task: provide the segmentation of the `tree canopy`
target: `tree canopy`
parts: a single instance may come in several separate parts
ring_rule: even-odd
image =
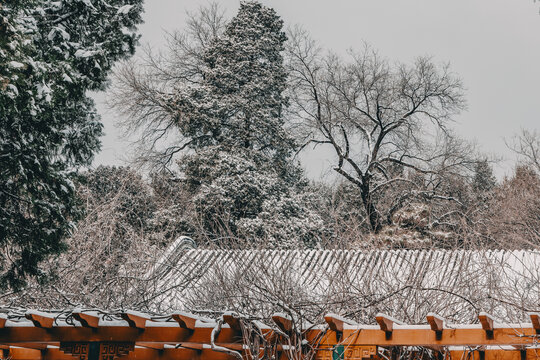
[[[40,276],[39,263],[49,255],[60,252],[64,247],[63,239],[68,235],[79,213],[74,197],[74,189],[71,179],[73,174],[80,166],[88,165],[100,147],[99,138],[102,134],[102,125],[91,98],[86,94],[90,90],[105,89],[107,77],[114,63],[133,54],[138,38],[135,27],[141,23],[142,0],[78,0],[42,1],[28,0],[24,1],[9,1],[0,6],[0,167],[0,246],[5,255],[0,262],[0,287],[21,287],[28,276]]]
[[[224,33],[213,41],[203,53],[204,64],[201,83],[181,89],[172,95],[172,107],[177,109],[179,115],[177,120],[181,133],[190,139],[192,148],[210,145],[219,145],[227,147],[240,147],[261,152],[272,156],[276,154],[289,154],[294,147],[294,141],[284,128],[283,108],[286,104],[284,93],[287,75],[283,65],[283,54],[286,37],[282,29],[283,23],[273,9],[265,7],[256,2],[242,2],[238,13],[226,26]]]

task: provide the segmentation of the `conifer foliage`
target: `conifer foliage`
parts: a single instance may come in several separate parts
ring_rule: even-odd
[[[49,255],[60,252],[64,247],[62,239],[68,234],[78,214],[71,177],[78,167],[89,164],[100,145],[99,138],[103,130],[92,100],[87,94],[87,90],[103,90],[108,74],[115,61],[133,54],[138,38],[135,27],[141,22],[142,0],[44,0],[5,1],[0,7],[0,246],[4,255],[0,261],[0,287],[21,287],[28,276],[40,276],[39,263]]]
[[[284,128],[283,107],[287,104],[284,95],[287,75],[284,68],[282,54],[286,37],[282,29],[283,23],[273,9],[265,7],[257,2],[242,2],[238,13],[227,25],[224,34],[212,43],[203,55],[205,65],[202,75],[202,82],[196,86],[191,86],[173,96],[174,105],[181,113],[178,123],[184,135],[193,139],[193,147],[204,147],[210,145],[219,145],[229,148],[243,148],[258,151],[272,157],[289,155],[294,147],[294,141]]]
[[[186,137],[195,153],[183,158],[181,166],[194,193],[194,200],[201,215],[203,224],[211,238],[223,233],[250,239],[268,238],[277,245],[284,246],[291,245],[297,239],[308,241],[318,231],[319,221],[303,211],[304,207],[294,195],[302,191],[306,184],[300,172],[290,159],[296,147],[293,137],[287,130],[283,113],[288,101],[284,94],[287,83],[287,73],[283,64],[284,43],[287,39],[282,29],[283,23],[274,10],[253,1],[241,2],[239,12],[227,25],[223,34],[212,42],[203,54],[204,64],[201,82],[172,95],[172,108],[176,108],[178,115],[177,123],[181,133]],[[276,216],[285,212],[289,215],[281,217],[285,220],[291,218],[291,223],[303,224],[300,231],[285,231],[286,236],[277,236],[274,228]],[[291,224],[283,224],[287,229]]]

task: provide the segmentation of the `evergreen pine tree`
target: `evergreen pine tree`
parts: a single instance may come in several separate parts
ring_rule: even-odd
[[[238,13],[227,25],[222,36],[213,41],[204,54],[205,65],[200,83],[194,86],[185,87],[172,97],[172,107],[176,108],[178,114],[178,126],[182,135],[189,139],[191,147],[195,152],[181,159],[181,166],[194,193],[194,199],[203,224],[210,237],[225,235],[253,239],[269,239],[273,246],[291,245],[298,240],[311,243],[321,230],[321,223],[316,215],[305,210],[304,198],[298,195],[307,185],[299,168],[293,163],[291,156],[295,149],[295,142],[286,128],[283,112],[288,103],[284,94],[287,76],[283,63],[283,54],[286,37],[282,29],[283,23],[274,10],[254,1],[246,1],[241,3]]]
[[[224,34],[213,42],[204,55],[205,66],[201,85],[181,91],[175,98],[175,104],[180,112],[179,125],[184,136],[193,138],[193,147],[198,148],[210,145],[219,145],[229,149],[240,148],[257,151],[274,160],[283,159],[290,155],[294,148],[294,140],[284,127],[283,109],[287,102],[284,96],[287,75],[283,65],[283,53],[286,37],[282,29],[283,23],[273,10],[253,1],[246,1],[241,3],[239,11],[226,27]]]
[[[115,61],[133,54],[137,40],[136,25],[141,22],[142,0],[27,0],[23,1],[8,1],[0,6],[0,246],[4,255],[0,261],[0,288],[8,286],[15,288],[23,286],[28,276],[40,276],[39,263],[49,255],[59,253],[65,247],[63,240],[70,230],[79,213],[74,198],[74,189],[70,177],[81,165],[88,165],[100,146],[99,137],[103,131],[92,100],[87,94],[87,90],[100,90],[105,87],[107,75]]]
[[[484,193],[492,190],[496,185],[496,179],[493,173],[493,170],[486,158],[477,162],[475,168],[474,173],[473,186],[474,190],[478,193]]]

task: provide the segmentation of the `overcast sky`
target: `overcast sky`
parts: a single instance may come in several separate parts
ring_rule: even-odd
[[[380,54],[392,60],[408,62],[420,55],[430,55],[438,62],[449,62],[453,71],[460,75],[467,89],[468,110],[456,118],[455,128],[461,136],[476,141],[484,152],[502,156],[505,160],[495,168],[499,177],[511,173],[514,156],[506,147],[504,140],[523,129],[540,129],[540,26],[539,3],[528,0],[305,0],[262,1],[275,9],[288,25],[301,24],[326,48],[342,53],[351,48],[361,48],[363,40],[379,50]],[[164,45],[164,32],[183,28],[186,18],[185,11],[195,11],[203,2],[192,0],[145,0],[145,24],[141,26],[142,43],[150,43],[156,50]],[[106,94],[95,96],[105,127],[102,152],[97,155],[94,165],[105,164],[124,165],[130,151],[129,143],[115,126],[115,114],[108,111],[103,103]],[[324,175],[331,161],[329,157],[311,153],[304,155],[304,166],[311,178],[317,179]],[[220,0],[229,15],[234,15],[239,5],[239,0]]]

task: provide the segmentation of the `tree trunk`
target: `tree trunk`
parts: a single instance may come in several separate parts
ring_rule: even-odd
[[[371,197],[369,179],[364,178],[362,182],[363,185],[360,187],[363,204],[367,214],[371,228],[374,233],[378,233],[382,228],[381,219],[379,214],[373,201]]]

